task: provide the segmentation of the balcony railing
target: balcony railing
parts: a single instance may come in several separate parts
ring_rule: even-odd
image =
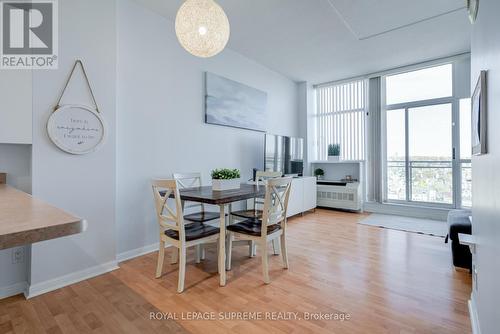
[[[408,161],[408,177],[406,174],[406,161],[400,160],[387,161],[387,180],[388,200],[395,200],[433,203],[449,205],[453,204],[453,165],[451,160],[443,160],[439,161],[431,160],[412,160]],[[410,185],[407,189],[407,178]]]

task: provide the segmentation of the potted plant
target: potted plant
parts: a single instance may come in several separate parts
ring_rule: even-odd
[[[340,159],[340,144],[329,144],[328,147],[328,161],[339,161]]]
[[[316,168],[318,169],[315,169],[314,174],[318,180],[319,180],[323,179],[324,175],[324,170],[320,168]]]
[[[212,182],[212,189],[216,191],[228,190],[233,189],[240,189],[240,171],[237,169],[229,169],[225,168],[223,169],[216,169],[211,172]]]

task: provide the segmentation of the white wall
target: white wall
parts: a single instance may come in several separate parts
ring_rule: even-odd
[[[353,179],[360,180],[360,163],[341,163],[337,164],[319,163],[314,163],[311,168],[313,174],[315,169],[319,168],[323,169],[324,173],[324,180],[331,180],[338,181],[346,178],[347,175],[351,175]]]
[[[7,173],[7,184],[13,187],[28,193],[31,193],[31,145],[7,144],[0,143],[0,172],[3,172]]]
[[[86,232],[73,236],[32,244],[31,288],[29,294],[35,294],[46,289],[69,282],[70,278],[81,277],[82,273],[91,274],[106,270],[113,267],[116,253],[115,246],[115,144],[116,60],[116,4],[114,0],[65,0],[59,2],[59,70],[33,71],[33,195],[52,204],[87,220],[89,226]],[[61,151],[50,142],[46,132],[46,122],[55,104],[73,64],[78,57],[83,60],[103,116],[109,127],[109,136],[106,143],[97,152],[82,156],[70,155]],[[77,76],[63,102],[92,104],[81,76]]]
[[[32,71],[26,70],[0,70],[0,143],[25,144],[31,144],[32,140]]]
[[[31,145],[0,144],[0,172],[7,172],[7,184],[20,190],[31,193]],[[12,254],[18,248],[2,250],[0,252],[0,297],[20,293],[25,287],[25,283],[27,280],[27,268],[28,260],[27,253],[30,247],[20,247],[25,254],[23,262],[12,264]]]
[[[473,170],[473,232],[479,243],[477,247],[476,266],[478,271],[477,284],[477,291],[473,292],[482,334],[498,333],[498,321],[500,317],[500,287],[498,283],[500,276],[500,137],[499,129],[500,125],[500,22],[498,18],[500,11],[500,2],[496,0],[481,0],[478,15],[477,21],[473,26],[471,60],[472,69],[471,74],[471,86],[473,90],[480,70],[488,70],[487,84],[488,106],[488,133],[487,137],[488,155],[474,157],[472,162]]]
[[[150,181],[152,177],[170,177],[172,172],[202,172],[205,183],[209,183],[209,173],[211,169],[219,167],[241,168],[243,179],[250,178],[252,167],[263,168],[263,134],[258,132],[204,124],[204,72],[208,71],[268,92],[268,132],[287,135],[299,135],[297,84],[292,81],[228,49],[212,59],[200,59],[192,56],[181,48],[176,39],[172,22],[129,1],[119,1],[118,10],[117,153],[117,206],[118,252],[122,253],[158,242],[158,228],[155,220]]]

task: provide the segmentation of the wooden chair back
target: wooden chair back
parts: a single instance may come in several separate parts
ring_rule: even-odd
[[[192,188],[197,187],[202,187],[202,182],[201,173],[173,173],[173,177],[177,182],[180,189]],[[201,208],[202,213],[205,209],[204,204],[200,203],[188,202],[190,203],[184,203],[184,209],[194,208],[192,207]]]
[[[257,171],[256,174],[256,183],[258,187],[260,182],[261,184],[268,179],[274,178],[278,178],[282,176],[282,173],[280,172],[268,171]]]
[[[267,171],[257,171],[256,174],[256,184],[257,188],[261,185],[265,185],[265,181],[274,178],[279,178],[282,176],[282,172]],[[259,208],[264,204],[264,200],[265,199],[256,197],[254,200],[254,209],[257,210],[257,204],[259,204]]]
[[[262,223],[262,236],[267,235],[267,226],[277,224],[281,224],[282,229],[285,229],[286,221],[286,216],[290,192],[292,181],[292,177],[286,177],[282,178],[274,178],[266,181],[266,190],[264,204]]]
[[[174,230],[179,231],[179,237],[181,241],[184,237],[184,226],[183,211],[177,180],[167,179],[152,180],[152,185],[158,222],[160,229],[160,233],[163,234],[165,230],[171,229]],[[168,204],[173,202],[168,200],[173,199],[174,205]],[[161,194],[162,191],[166,191],[164,195]]]

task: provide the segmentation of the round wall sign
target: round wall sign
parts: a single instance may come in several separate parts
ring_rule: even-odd
[[[55,110],[48,119],[47,126],[48,135],[55,145],[65,152],[73,154],[86,154],[94,151],[104,142],[106,135],[106,127],[104,121],[98,111],[87,106],[81,105],[64,105]]]

